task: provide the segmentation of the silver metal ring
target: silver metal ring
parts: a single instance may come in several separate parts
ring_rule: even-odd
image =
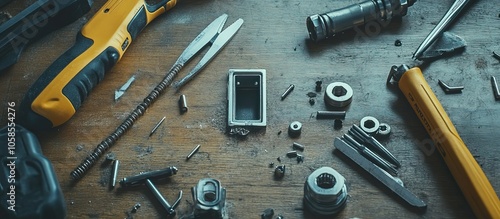
[[[339,108],[347,106],[352,102],[353,91],[351,87],[347,84],[342,82],[335,82],[328,85],[325,91],[324,99],[326,104],[330,106]]]
[[[380,124],[378,120],[374,117],[370,116],[365,116],[367,117],[362,118],[360,122],[360,128],[368,134],[375,134],[379,130]]]

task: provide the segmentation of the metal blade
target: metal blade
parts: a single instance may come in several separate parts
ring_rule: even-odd
[[[174,66],[178,64],[184,65],[186,63],[195,55],[201,50],[215,37],[219,34],[223,27],[226,21],[228,16],[227,14],[223,14],[212,22],[190,43],[180,56],[174,65]]]
[[[132,76],[128,81],[117,90],[115,92],[115,101],[117,101],[125,92],[130,86],[135,79],[135,76]]]
[[[219,34],[208,51],[196,66],[182,79],[173,85],[178,89],[188,82],[214,58],[220,51],[232,38],[240,28],[244,21],[240,18]]]
[[[424,202],[411,192],[400,184],[392,177],[387,174],[382,170],[376,166],[371,162],[361,155],[354,149],[341,139],[337,137],[334,142],[334,147],[344,154],[369,173],[373,176],[379,181],[399,196],[408,203],[414,207],[423,208],[427,206],[425,202]]]

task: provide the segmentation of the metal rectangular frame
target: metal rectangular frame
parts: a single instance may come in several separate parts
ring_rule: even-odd
[[[266,69],[230,69],[228,75],[228,94],[227,98],[228,106],[228,126],[231,127],[237,126],[250,127],[265,127],[267,122],[266,107],[267,107],[266,100]],[[255,86],[258,86],[259,94],[258,99],[259,111],[257,119],[245,119],[237,118],[239,109],[238,98],[244,98],[237,93],[238,86],[243,85],[239,83],[236,79],[238,77],[255,77],[257,76],[259,80]]]

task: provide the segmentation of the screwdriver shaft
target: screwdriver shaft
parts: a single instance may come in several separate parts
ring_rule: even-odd
[[[465,6],[470,0],[456,0],[440,21],[434,28],[427,36],[424,40],[419,46],[415,52],[413,56],[414,59],[418,59],[429,46],[436,41],[436,40],[449,25],[458,15]]]

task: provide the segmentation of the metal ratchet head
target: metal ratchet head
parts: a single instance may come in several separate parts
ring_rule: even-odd
[[[354,27],[363,25],[371,21],[391,21],[392,18],[405,16],[407,13],[407,9],[414,4],[417,0],[370,0],[351,5],[346,7],[322,14],[318,14],[310,16],[306,19],[307,28],[309,33],[310,39],[314,41],[319,41],[336,35],[337,34]]]

